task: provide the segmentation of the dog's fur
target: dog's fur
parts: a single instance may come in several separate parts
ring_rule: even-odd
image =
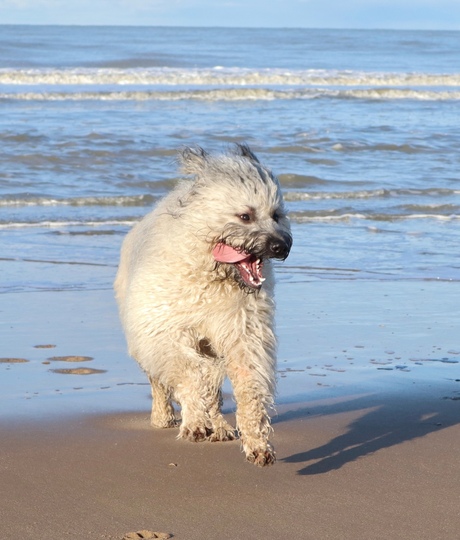
[[[275,387],[275,350],[272,258],[285,259],[291,247],[292,239],[278,180],[256,157],[246,145],[237,145],[231,153],[213,156],[198,148],[187,148],[179,154],[183,172],[194,177],[181,183],[129,232],[123,244],[115,288],[130,353],[147,373],[151,382],[153,399],[151,425],[163,428],[177,425],[172,400],[180,404],[182,420],[178,436],[192,441],[225,441],[235,438],[235,431],[221,415],[221,385],[226,374],[231,381],[237,404],[237,427],[247,459],[261,467],[275,462],[274,451],[268,439],[271,430],[267,408],[272,406]],[[253,271],[252,278],[236,264],[217,254],[216,248],[227,250],[227,259],[239,254]],[[259,263],[263,265],[263,280]]]

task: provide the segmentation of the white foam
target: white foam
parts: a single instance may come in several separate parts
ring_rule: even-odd
[[[383,189],[377,190],[366,190],[351,192],[290,192],[288,191],[284,193],[284,199],[289,202],[292,202],[306,200],[353,199],[362,199],[381,198],[388,195],[390,191]]]
[[[74,227],[98,227],[111,226],[116,227],[121,226],[125,227],[127,226],[132,227],[139,219],[123,219],[121,220],[88,221],[52,221],[26,222],[16,222],[0,223],[0,230],[32,228],[48,228],[52,229]]]
[[[255,101],[316,99],[320,98],[386,100],[414,100],[437,101],[460,100],[460,91],[400,89],[358,89],[336,90],[316,88],[289,90],[278,90],[252,87],[254,88],[228,88],[222,89],[162,91],[132,91],[68,92],[8,92],[0,93],[1,100],[50,101],[88,101],[92,100],[103,101],[181,101],[186,100],[209,101]],[[340,149],[341,147],[337,145],[333,149]]]
[[[81,197],[61,199],[40,197],[34,198],[8,198],[0,199],[0,207],[49,206],[138,206],[147,206],[151,204],[155,201],[155,197],[151,195],[134,195],[132,196],[119,196],[97,197]]]
[[[397,214],[399,215],[370,213],[371,214],[352,213],[348,213],[333,215],[309,215],[304,212],[290,212],[290,216],[291,220],[299,223],[316,222],[344,222],[356,220],[375,221],[386,221],[388,222],[410,220],[421,220],[452,221],[456,221],[460,220],[460,215],[447,215],[422,213],[418,214]]]
[[[318,191],[315,192],[311,191],[306,192],[302,191],[285,191],[284,195],[284,199],[289,202],[312,200],[330,200],[365,199],[397,197],[403,197],[407,196],[425,198],[440,197],[445,197],[459,195],[460,191],[440,188],[412,189],[406,189],[402,188],[394,189],[388,189],[363,190],[351,191],[326,191],[322,192]],[[439,208],[445,206],[442,204],[429,204],[425,203],[423,207]]]
[[[445,74],[419,73],[366,72],[360,71],[259,69],[233,68],[225,68],[218,66],[211,69],[174,68],[122,69],[107,68],[45,69],[0,69],[0,84],[7,85],[175,85],[247,86],[252,85],[313,86],[377,86],[381,87],[396,86],[411,87],[432,86],[460,86],[460,73]]]

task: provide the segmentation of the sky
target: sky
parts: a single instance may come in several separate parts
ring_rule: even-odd
[[[116,25],[185,26],[280,27],[329,28],[396,29],[449,30],[460,30],[460,0],[0,0],[0,24]]]

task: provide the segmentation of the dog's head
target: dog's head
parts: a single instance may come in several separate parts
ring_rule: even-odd
[[[289,254],[292,244],[292,238],[278,179],[258,159],[246,145],[237,144],[231,153],[214,156],[207,153],[201,148],[187,148],[182,151],[180,158],[184,172],[195,177],[193,185],[186,200],[181,202],[187,207],[186,213],[193,212],[196,234],[204,234],[209,247],[209,251],[218,268],[224,268],[226,275],[236,280],[241,286],[250,290],[259,290],[264,282],[263,267],[265,259],[275,259],[284,260]]]

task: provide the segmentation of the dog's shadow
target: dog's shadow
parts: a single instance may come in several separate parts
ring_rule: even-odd
[[[399,397],[390,398],[380,394],[356,398],[346,402],[313,406],[283,413],[273,419],[273,424],[295,420],[361,411],[362,415],[350,423],[346,432],[317,447],[281,459],[282,462],[307,464],[297,471],[299,475],[313,475],[326,473],[339,469],[346,464],[357,460],[386,448],[423,437],[431,433],[460,423],[459,407],[458,398],[447,396],[441,392],[439,399],[426,401],[419,399]],[[305,437],[308,442],[308,422],[301,425],[305,426]]]

